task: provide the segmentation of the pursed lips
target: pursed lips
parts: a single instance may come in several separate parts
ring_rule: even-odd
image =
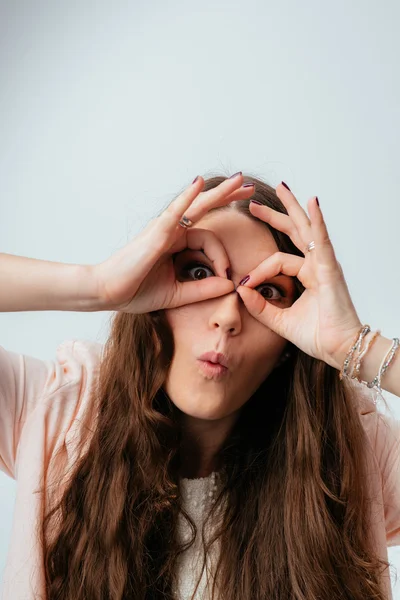
[[[202,354],[199,358],[199,360],[207,361],[215,364],[219,364],[225,367],[225,368],[229,368],[229,364],[230,362],[227,357],[227,356],[222,353],[217,352],[213,351],[209,351]]]

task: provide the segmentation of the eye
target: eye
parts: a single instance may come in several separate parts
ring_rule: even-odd
[[[263,293],[259,292],[266,300],[281,300],[281,299],[286,297],[286,293],[284,289],[279,286],[278,286],[271,284],[261,284],[254,289],[258,290],[264,288],[274,288],[279,291],[280,297],[271,297],[270,295],[266,296]]]
[[[277,285],[269,284],[263,283],[265,284],[261,284],[255,288],[265,299],[270,300],[279,300],[286,297],[286,293],[285,289]],[[187,273],[195,269],[194,273],[201,274],[202,270],[207,270],[213,273],[212,269],[206,265],[200,262],[194,261],[189,261],[181,270],[182,273]],[[280,296],[273,297],[270,293],[264,294],[259,290],[264,288],[273,288],[279,292]],[[202,279],[207,276],[201,276],[200,274],[197,278],[195,274],[194,277],[198,279]]]
[[[191,270],[196,269],[197,274],[200,270],[200,273],[203,269],[207,269],[212,273],[213,273],[212,269],[204,264],[200,262],[194,261],[190,261],[192,262],[187,263],[181,270],[182,273],[186,273]],[[200,279],[206,278],[203,276],[201,276],[197,278]]]

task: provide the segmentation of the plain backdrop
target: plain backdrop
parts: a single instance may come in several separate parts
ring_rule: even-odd
[[[390,339],[400,334],[399,304],[400,290],[398,238],[399,225],[400,53],[400,4],[395,0],[378,3],[364,0],[310,1],[177,1],[27,1],[0,1],[0,252],[69,263],[96,264],[127,243],[162,208],[199,174],[205,176],[217,174],[230,175],[239,170],[262,178],[274,186],[284,179],[304,207],[311,196],[317,195],[360,319]],[[54,359],[56,345],[66,339],[106,340],[111,313],[81,313],[49,311],[0,314],[0,344],[7,349],[45,359]],[[4,568],[13,515],[16,482],[0,474],[0,576]],[[389,548],[394,596],[400,598],[400,582],[395,586],[395,572],[400,564],[400,551]],[[395,414],[400,418],[400,399],[384,393]]]

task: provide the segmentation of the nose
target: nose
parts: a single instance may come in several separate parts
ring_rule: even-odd
[[[242,316],[241,314],[244,304],[240,296],[235,290],[229,294],[215,298],[213,304],[213,308],[210,317],[210,328],[220,328],[225,333],[229,333],[233,335],[237,335],[240,333],[242,326]]]

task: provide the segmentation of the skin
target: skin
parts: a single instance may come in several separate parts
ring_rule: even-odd
[[[205,477],[218,467],[215,463],[214,456],[238,418],[241,409],[260,385],[277,365],[288,341],[275,333],[250,315],[237,292],[233,291],[226,295],[166,310],[166,317],[172,329],[175,346],[174,356],[164,388],[171,400],[180,411],[183,432],[184,450],[181,476],[189,478]],[[265,225],[252,220],[234,210],[207,214],[192,227],[212,230],[221,241],[229,257],[232,280],[235,285],[262,261],[279,249]],[[181,281],[223,275],[216,273],[210,260],[203,252],[185,249],[177,256],[175,264],[177,276]],[[294,278],[281,274],[254,288],[276,306],[283,308],[290,306],[294,300]],[[199,367],[198,357],[205,352],[211,350],[222,352],[230,358],[232,363],[227,374],[218,380],[203,373]],[[202,262],[204,267],[191,267],[184,271],[191,259]],[[287,297],[282,297],[275,284],[282,286]]]

